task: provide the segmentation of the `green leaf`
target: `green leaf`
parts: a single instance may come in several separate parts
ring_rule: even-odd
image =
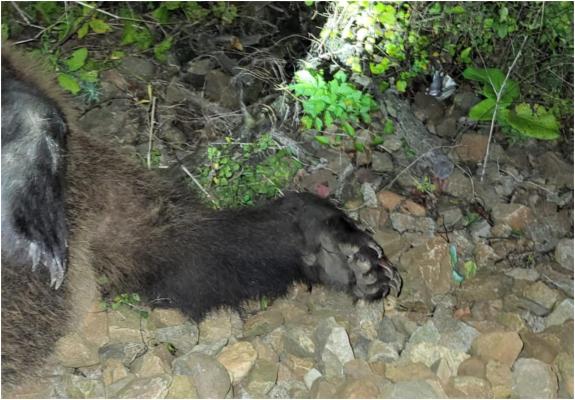
[[[164,5],[162,3],[162,5],[152,12],[152,17],[157,21],[162,24],[168,23],[169,19],[169,13],[168,8]]]
[[[396,84],[396,89],[401,93],[405,92],[405,91],[407,87],[407,82],[403,80],[398,80]]]
[[[347,135],[351,137],[355,137],[356,135],[355,130],[348,122],[344,122],[342,125],[342,128]]]
[[[171,48],[172,44],[172,38],[166,38],[166,39],[154,46],[154,53],[155,57],[158,61],[165,62],[167,61],[167,57],[168,53]]]
[[[467,64],[472,62],[471,61],[470,55],[472,48],[470,47],[465,48],[460,54],[460,57],[461,61]]]
[[[330,140],[329,136],[321,135],[316,135],[314,138],[317,142],[323,145],[328,145],[330,144]]]
[[[313,125],[313,118],[308,115],[306,115],[301,118],[301,122],[305,129],[310,129]]]
[[[8,40],[10,31],[9,26],[7,23],[2,23],[1,26],[1,38],[3,41]]]
[[[385,121],[383,130],[383,134],[385,135],[389,135],[394,133],[395,132],[395,128],[393,122],[389,119]]]
[[[496,93],[501,90],[502,85],[505,82],[505,87],[503,88],[503,92],[500,97],[500,104],[505,105],[511,104],[520,94],[518,83],[511,79],[505,80],[505,76],[500,69],[492,68],[481,69],[472,67],[467,67],[463,73],[463,75],[466,79],[478,81],[484,84],[482,92],[486,97],[496,98]]]
[[[320,117],[316,117],[314,121],[314,125],[316,130],[321,131],[323,128],[323,122]]]
[[[126,22],[123,29],[122,36],[120,44],[123,45],[128,45],[136,42],[136,30],[133,23],[131,22]]]
[[[449,14],[454,14],[456,15],[465,13],[465,9],[460,5],[456,5],[456,6],[446,9],[446,13]]]
[[[77,74],[81,81],[90,82],[94,83],[98,81],[98,72],[94,70],[89,70],[91,71],[79,71]]]
[[[80,92],[81,88],[77,80],[72,76],[68,74],[59,74],[58,77],[58,82],[61,87],[65,90],[68,91],[74,95],[78,94]]]
[[[331,113],[329,111],[325,111],[324,116],[324,120],[326,127],[328,127],[332,126],[333,122],[333,118]]]
[[[101,19],[94,18],[89,21],[89,24],[93,31],[98,34],[108,32],[112,30],[110,25]]]
[[[534,105],[534,111],[529,104],[523,103],[518,105],[505,116],[510,126],[517,130],[521,134],[528,137],[544,140],[554,140],[560,137],[559,125],[553,114],[540,105]]]
[[[463,274],[465,278],[466,279],[470,279],[474,277],[476,275],[477,271],[477,267],[476,263],[472,260],[469,260],[464,262],[463,269]]]
[[[360,152],[364,152],[365,150],[365,145],[363,143],[356,141],[355,143],[354,141],[354,146],[356,150],[356,151]]]
[[[179,9],[181,5],[180,3],[182,2],[178,1],[168,1],[164,3],[164,4],[168,10],[172,11],[175,10]]]
[[[469,114],[469,118],[476,121],[490,121],[493,117],[493,113],[495,109],[496,101],[492,98],[487,98],[477,104],[470,109]]]
[[[78,39],[82,39],[83,38],[88,34],[89,30],[89,24],[87,23],[85,23],[78,29],[77,34]]]
[[[87,48],[80,48],[73,52],[71,56],[65,61],[68,71],[72,72],[77,70],[83,67],[86,61],[88,54]]]

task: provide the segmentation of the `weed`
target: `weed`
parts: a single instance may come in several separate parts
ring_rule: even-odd
[[[102,302],[102,306],[105,310],[109,309],[114,310],[118,310],[120,307],[125,306],[132,308],[138,311],[142,319],[147,319],[149,316],[149,312],[140,305],[141,299],[139,293],[126,293],[115,296],[114,299],[108,302],[104,301]]]
[[[207,150],[207,164],[199,169],[201,183],[215,200],[217,207],[228,207],[250,205],[261,199],[269,199],[281,194],[281,189],[289,184],[294,175],[301,167],[301,163],[293,158],[286,149],[277,149],[271,135],[262,135],[255,143],[236,144],[229,136],[223,144],[210,146]]]
[[[430,178],[428,177],[430,176],[424,176],[423,178],[419,180],[415,180],[415,186],[417,190],[421,193],[427,193],[431,194],[437,190],[437,186],[433,183],[432,183]]]

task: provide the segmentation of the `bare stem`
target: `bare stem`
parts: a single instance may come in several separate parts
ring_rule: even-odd
[[[487,146],[483,162],[481,175],[480,176],[480,180],[482,183],[484,178],[488,157],[489,157],[490,145],[492,138],[494,130],[496,117],[501,97],[504,92],[505,87],[509,79],[511,73],[520,57],[528,36],[526,35],[520,48],[512,64],[509,68],[501,87],[497,90],[494,84],[490,79],[491,86],[496,94],[496,101],[492,117],[491,122]]]

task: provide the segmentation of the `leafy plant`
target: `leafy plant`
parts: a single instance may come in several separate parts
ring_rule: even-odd
[[[149,317],[149,312],[140,305],[141,299],[139,293],[125,293],[115,296],[110,302],[102,302],[102,305],[105,310],[109,309],[114,310],[118,310],[120,307],[125,306],[132,308],[138,311],[141,318],[146,319]]]
[[[419,180],[415,180],[415,186],[418,191],[422,193],[431,193],[435,192],[437,188],[435,184],[433,183],[429,177],[429,176],[425,176]]]
[[[370,113],[376,108],[377,104],[369,94],[363,93],[347,81],[347,75],[342,70],[335,73],[332,80],[326,82],[321,72],[310,70],[301,70],[296,72],[294,82],[289,87],[302,102],[304,114],[301,120],[303,125],[306,129],[315,128],[318,132],[338,124],[351,139],[356,137],[356,127],[360,122],[371,123]],[[318,135],[314,138],[321,144],[329,144],[333,141],[329,136]]]
[[[545,140],[554,140],[560,136],[558,123],[553,114],[540,105],[536,104],[532,105],[525,103],[521,103],[511,107],[513,103],[520,95],[519,86],[517,82],[506,77],[502,71],[495,68],[481,69],[469,67],[462,73],[465,78],[480,82],[482,86],[481,94],[486,98],[470,109],[469,116],[472,120],[481,121],[491,121],[494,115],[497,121],[502,127],[513,130],[523,136]],[[496,96],[500,93],[499,98]]]
[[[227,137],[225,143],[209,147],[207,151],[208,164],[199,169],[201,183],[210,194],[217,207],[229,207],[253,204],[260,199],[276,197],[291,180],[294,175],[301,167],[301,163],[291,157],[288,151],[284,149],[276,149],[271,135],[263,135],[254,143],[235,144],[231,138]]]

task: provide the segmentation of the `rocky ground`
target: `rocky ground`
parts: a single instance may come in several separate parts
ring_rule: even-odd
[[[294,187],[336,197],[352,216],[369,229],[404,276],[403,294],[395,301],[354,304],[349,296],[317,287],[295,286],[288,296],[271,302],[266,308],[256,301],[245,304],[241,311],[221,310],[198,324],[175,311],[155,309],[144,319],[139,309],[127,306],[105,311],[97,304],[76,332],[60,340],[44,378],[18,391],[19,397],[130,398],[156,397],[281,398],[445,398],[573,398],[573,149],[570,145],[530,141],[511,144],[496,134],[483,183],[478,166],[486,153],[487,129],[466,124],[465,113],[478,100],[469,89],[461,88],[444,104],[419,92],[410,101],[409,108],[426,137],[414,138],[391,135],[373,152],[353,154],[304,143],[317,157],[317,162],[299,175]],[[206,61],[194,61],[181,68],[161,67],[145,58],[127,57],[118,68],[105,72],[101,102],[85,109],[79,125],[96,135],[112,135],[118,143],[144,159],[148,150],[149,104],[138,102],[147,96],[147,83],[152,82],[157,100],[155,144],[161,151],[159,167],[169,167],[175,160],[194,155],[187,146],[207,143],[228,127],[241,125],[245,117],[238,109],[240,93],[232,83],[232,76]],[[406,158],[406,143],[427,139],[441,144],[454,167],[444,187],[425,185],[424,172]],[[382,108],[371,129],[377,129],[378,121],[399,115],[382,99]],[[260,108],[261,88],[246,102],[255,116]]]

